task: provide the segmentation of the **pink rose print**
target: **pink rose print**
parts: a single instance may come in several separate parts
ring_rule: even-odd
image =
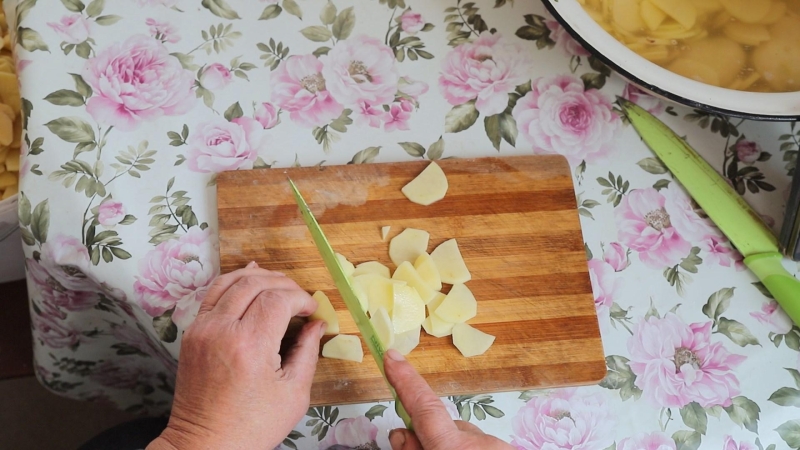
[[[752,141],[741,139],[735,145],[735,150],[740,161],[747,165],[751,165],[757,161],[758,161],[762,154],[762,149],[758,143]]]
[[[583,394],[584,390],[572,389],[563,389],[546,396],[534,397],[522,407],[512,421],[513,436],[511,444],[521,450],[585,450],[604,449],[613,443],[613,429],[615,421],[609,408],[599,394]]]
[[[207,66],[202,72],[199,78],[200,84],[205,88],[213,91],[222,89],[229,85],[232,81],[232,74],[229,69],[219,63],[214,63]]]
[[[269,129],[273,128],[280,123],[279,113],[278,109],[274,104],[267,102],[263,102],[255,108],[255,120],[259,122],[264,129]]]
[[[325,450],[333,446],[338,445],[348,448],[372,448],[367,446],[375,443],[378,432],[378,428],[373,424],[364,415],[359,417],[341,420],[329,431],[325,439],[319,445],[319,450]]]
[[[660,99],[630,83],[627,83],[622,93],[622,97],[638,105],[652,114],[657,115],[663,113],[666,109],[666,105]]]
[[[410,119],[413,106],[409,100],[401,99],[400,101],[392,104],[389,111],[385,113],[384,120],[385,118],[385,132],[391,132],[397,130],[409,130],[408,120]]]
[[[428,84],[422,81],[416,80],[410,77],[401,77],[398,84],[398,92],[412,99],[415,104],[418,104],[419,97],[427,92],[429,88]]]
[[[148,25],[150,34],[156,39],[163,42],[176,43],[180,41],[180,37],[177,33],[177,29],[168,22],[161,21],[151,18],[147,18],[145,22]]]
[[[360,35],[355,38],[340,42],[328,54],[319,58],[323,65],[322,71],[327,87],[334,99],[344,105],[357,105],[361,102],[366,102],[372,105],[386,104],[393,101],[396,93],[399,79],[393,51],[376,38]]]
[[[187,233],[179,238],[163,242],[147,253],[139,262],[139,273],[134,284],[135,301],[150,316],[156,317],[175,307],[172,319],[181,329],[187,327],[194,319],[210,282],[218,275],[218,256],[216,239],[210,229],[202,230],[198,227],[191,227]]]
[[[627,251],[622,246],[622,245],[616,242],[612,242],[606,246],[603,256],[603,260],[613,268],[615,272],[619,272],[627,268],[630,264]]]
[[[555,42],[557,47],[563,51],[566,55],[573,56],[587,57],[591,56],[591,53],[579,44],[559,22],[555,20],[546,20],[545,24],[550,31],[550,38]]]
[[[100,204],[98,208],[98,222],[105,227],[112,227],[119,223],[126,216],[125,208],[121,202],[110,199]]]
[[[34,341],[43,343],[45,345],[52,348],[74,348],[78,346],[83,337],[81,331],[75,328],[71,324],[64,321],[63,318],[48,311],[53,311],[44,308],[41,315],[36,313],[31,314]]]
[[[259,151],[265,150],[266,136],[263,126],[257,120],[247,117],[241,117],[229,122],[219,118],[198,125],[187,141],[189,147],[187,161],[189,169],[196,172],[215,173],[228,170],[245,169],[251,169],[258,156]]]
[[[743,258],[739,252],[727,245],[721,237],[709,236],[699,244],[699,248],[704,251],[703,260],[709,264],[714,264],[726,267],[734,266],[738,270],[744,270],[745,268],[742,262]]]
[[[614,212],[616,224],[618,229],[618,237],[621,243],[638,252],[640,260],[650,268],[659,269],[672,266],[678,263],[690,253],[691,245],[677,231],[673,225],[671,216],[666,209],[667,199],[653,187],[641,190],[633,190],[624,197],[619,206]]]
[[[90,258],[86,246],[81,243],[79,239],[61,234],[49,237],[46,243],[42,245],[41,258],[40,264],[52,278],[65,289],[77,291],[93,291],[98,287],[95,281],[88,276],[90,269]]]
[[[751,312],[750,315],[763,325],[764,325],[773,333],[782,335],[790,332],[794,326],[792,321],[786,313],[775,300],[771,300],[761,306],[761,311],[757,312]]]
[[[77,45],[82,43],[90,37],[92,22],[80,14],[64,15],[58,22],[48,22],[47,25],[54,30],[61,40],[69,44]]]
[[[630,355],[630,367],[636,376],[635,385],[640,388],[651,403],[658,407],[679,408],[696,401],[701,407],[730,406],[732,398],[740,393],[739,381],[733,372],[747,357],[729,353],[721,343],[710,343],[712,322],[687,325],[671,312],[663,318],[652,317],[644,319],[635,326],[627,344]]]
[[[611,151],[616,137],[621,131],[622,122],[617,114],[613,112],[611,103],[600,91],[593,89],[584,92],[583,82],[578,77],[563,75],[536,79],[533,83],[531,91],[518,101],[512,112],[521,135],[525,137],[536,153],[560,154],[566,157],[572,165],[577,165],[583,160],[591,162],[603,157]]]
[[[380,107],[372,106],[365,102],[361,102],[357,110],[357,114],[355,118],[355,123],[358,125],[368,125],[375,128],[380,128],[382,120],[387,113]]]
[[[117,43],[103,50],[95,57],[88,60],[83,68],[83,78],[90,84],[94,91],[94,96],[87,102],[87,112],[97,121],[105,125],[113,126],[122,131],[133,131],[143,122],[154,120],[164,116],[181,115],[191,110],[196,101],[192,88],[194,84],[194,77],[192,73],[183,69],[179,61],[169,53],[162,43],[148,36],[135,35],[122,42]]]
[[[50,314],[62,319],[67,316],[58,309],[60,308],[69,311],[79,311],[89,309],[95,306],[99,302],[99,297],[96,291],[71,290],[66,288],[47,272],[47,271],[40,263],[33,259],[27,259],[26,264],[29,276],[35,284],[42,299],[45,307],[49,307]]]
[[[595,303],[598,312],[603,312],[608,311],[614,300],[620,281],[616,276],[614,268],[606,262],[601,260],[593,259],[588,262],[589,271]]]
[[[722,234],[710,220],[700,217],[696,211],[692,200],[684,190],[682,186],[676,182],[672,182],[667,189],[660,191],[666,200],[665,205],[666,211],[670,217],[671,223],[678,231],[681,236],[690,241],[700,241],[710,236],[714,236],[723,239]]]
[[[738,445],[730,435],[729,435],[725,437],[723,445],[723,450],[757,450],[757,447],[753,444],[748,442],[742,441]]]
[[[272,75],[271,82],[273,100],[280,108],[289,112],[291,120],[300,125],[311,128],[324,125],[336,118],[341,114],[344,108],[335,100],[327,90],[326,81],[322,75],[322,64],[314,55],[305,55],[303,56],[292,56],[282,63]]]
[[[500,33],[491,34],[485,31],[473,42],[460,45],[445,55],[439,80],[439,86],[446,100],[452,105],[459,105],[477,98],[475,106],[478,111],[486,116],[496,115],[504,111],[508,105],[508,95],[519,85],[528,81],[529,53],[519,45],[504,39]]]
[[[400,25],[402,30],[406,33],[410,35],[414,35],[421,31],[425,24],[421,14],[408,9],[401,15],[400,20]]]
[[[644,433],[640,433],[634,436],[622,439],[617,446],[617,450],[676,450],[676,444],[672,439],[663,433],[659,432],[655,432],[650,434]]]

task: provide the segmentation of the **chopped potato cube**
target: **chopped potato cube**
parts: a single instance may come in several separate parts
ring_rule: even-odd
[[[406,285],[393,285],[393,301],[392,320],[395,333],[398,334],[404,333],[420,326],[425,319],[425,305],[415,289]]]
[[[429,233],[425,231],[411,228],[407,228],[391,240],[389,246],[389,255],[391,260],[396,266],[400,266],[403,261],[413,262],[421,254],[426,252],[429,240]]]
[[[451,239],[442,243],[430,254],[439,272],[442,282],[450,284],[465,283],[471,279],[471,275],[464,261],[455,239]]]
[[[5,162],[5,166],[8,171],[19,172],[20,168],[20,155],[19,151],[15,149],[11,149],[8,154]]]
[[[495,336],[490,335],[472,327],[467,324],[460,323],[454,325],[452,330],[453,342],[463,356],[468,357],[478,356],[486,352],[491,346],[495,340]]]
[[[0,145],[8,146],[12,143],[14,136],[14,127],[13,120],[4,114],[0,114]]]
[[[429,205],[443,199],[448,189],[448,182],[445,174],[436,162],[432,161],[419,175],[403,187],[401,191],[410,201],[425,206]]]
[[[14,185],[16,186],[11,186],[7,188],[3,191],[2,197],[0,197],[0,200],[4,200],[9,198],[18,193],[18,186]]]
[[[435,310],[434,314],[446,322],[455,323],[462,323],[476,316],[477,312],[477,302],[471,291],[463,284],[455,284],[442,302]]]
[[[322,356],[328,358],[353,361],[359,363],[363,361],[363,349],[360,340],[358,336],[339,334],[323,345]]]
[[[6,188],[12,186],[17,186],[18,182],[16,173],[10,172],[0,173],[0,188]]]

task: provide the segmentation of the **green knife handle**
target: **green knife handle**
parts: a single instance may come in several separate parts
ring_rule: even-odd
[[[753,255],[744,259],[744,261],[747,266],[763,283],[767,289],[790,317],[796,325],[800,325],[800,281],[792,276],[782,265],[783,255],[776,252]]]
[[[406,426],[406,428],[413,431],[413,427],[412,423],[411,418],[405,409],[402,403],[398,399],[395,402],[395,411],[398,415],[403,421]],[[396,394],[395,396],[396,400],[397,398]]]

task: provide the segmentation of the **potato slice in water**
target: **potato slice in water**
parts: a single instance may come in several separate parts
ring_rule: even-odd
[[[666,13],[652,4],[649,0],[643,0],[640,6],[641,14],[642,18],[648,29],[654,31],[659,28],[659,27],[667,17]]]
[[[631,32],[636,32],[644,29],[645,23],[642,17],[640,10],[639,0],[616,0],[612,7],[612,18],[615,24],[624,30]]]
[[[414,329],[420,326],[425,319],[425,305],[416,290],[408,285],[393,285],[393,300],[392,321],[395,333],[400,334]]]
[[[753,51],[752,56],[753,65],[760,74],[765,82],[776,91],[800,91],[800,64],[796,63],[800,60],[800,20],[786,17],[771,28],[771,33],[775,38],[760,45]]]
[[[471,291],[463,284],[455,284],[442,302],[435,310],[434,314],[444,321],[452,323],[463,323],[477,315],[477,302]]]
[[[693,0],[693,3],[700,14],[704,14],[713,13],[717,12],[723,9],[723,7],[719,0]]]
[[[309,320],[322,320],[326,322],[327,326],[325,333],[327,335],[334,335],[339,333],[340,329],[337,315],[328,297],[321,291],[317,291],[311,296],[318,304],[317,310],[309,317]]]
[[[401,191],[410,201],[422,205],[427,206],[440,200],[444,197],[448,189],[448,182],[445,174],[435,161],[432,161],[417,177],[403,187]]]
[[[357,336],[339,334],[323,345],[322,356],[328,358],[352,361],[361,363],[363,360],[363,349],[361,345],[361,339]]]
[[[429,284],[423,279],[410,262],[405,261],[397,268],[392,277],[392,280],[396,280],[405,281],[410,286],[415,289],[425,305],[436,296],[437,292],[429,286]]]
[[[764,19],[770,13],[772,6],[772,0],[720,0],[724,8],[735,18],[745,23],[756,23]]]
[[[738,43],[750,46],[756,46],[771,39],[770,38],[770,33],[766,26],[762,25],[749,24],[738,22],[731,22],[722,29],[725,36]]]
[[[776,23],[785,16],[787,8],[787,4],[783,2],[773,1],[771,8],[768,14],[762,19],[755,23],[762,25],[771,25]]]
[[[464,261],[458,246],[456,239],[451,239],[442,243],[430,254],[440,274],[441,281],[448,284],[465,283],[471,279],[471,275]]]
[[[747,55],[742,46],[725,37],[712,37],[687,44],[688,49],[677,60],[670,64],[668,68],[683,76],[714,85],[726,87],[732,83],[739,75],[746,62]]]
[[[407,228],[391,240],[389,246],[389,255],[392,262],[399,267],[402,262],[407,261],[413,263],[419,255],[427,251],[429,239],[429,233],[425,231],[411,228]]]
[[[442,289],[441,277],[435,263],[429,254],[423,253],[418,257],[414,263],[414,267],[422,279],[427,283],[429,287],[436,291],[438,291]]]
[[[416,328],[400,334],[395,335],[394,345],[389,346],[404,355],[408,355],[412,350],[418,346],[420,339],[420,326],[416,327]]]
[[[672,62],[667,68],[671,71],[677,74],[709,85],[720,86],[720,82],[719,75],[711,68],[705,64],[688,59],[680,58]]]
[[[480,355],[486,352],[491,346],[495,340],[495,336],[490,335],[479,330],[467,324],[460,323],[454,325],[452,334],[454,344],[464,357],[471,357]]]
[[[391,348],[395,343],[395,335],[392,322],[385,308],[380,307],[370,316],[370,321],[377,335],[385,349]]]
[[[353,277],[357,277],[357,276],[370,273],[374,273],[381,276],[385,278],[390,278],[390,271],[388,267],[377,261],[369,261],[357,265],[354,270],[352,274]]]
[[[690,0],[650,0],[653,4],[685,28],[689,29],[693,28],[697,20],[697,9]]]

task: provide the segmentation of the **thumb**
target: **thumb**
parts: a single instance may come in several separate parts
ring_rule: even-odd
[[[297,383],[306,390],[310,390],[315,372],[318,359],[320,341],[326,327],[326,323],[322,321],[314,321],[305,324],[300,332],[296,343],[289,351],[287,356],[282,366],[285,373],[292,374]]]
[[[414,433],[406,429],[395,429],[390,432],[389,439],[392,449],[393,450],[422,450],[424,449]]]

